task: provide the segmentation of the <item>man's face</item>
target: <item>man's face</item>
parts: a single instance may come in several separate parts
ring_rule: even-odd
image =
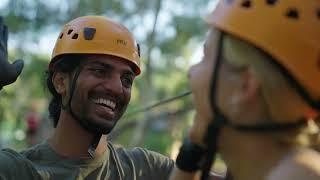
[[[84,120],[94,124],[105,132],[110,132],[125,111],[131,96],[131,88],[135,75],[131,67],[120,58],[111,56],[99,55],[91,55],[82,64],[82,69],[77,80],[71,103],[71,107],[76,116]]]

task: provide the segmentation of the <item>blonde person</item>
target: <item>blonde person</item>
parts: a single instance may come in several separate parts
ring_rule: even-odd
[[[300,180],[304,179],[313,180],[320,179],[320,154],[312,149],[319,130],[315,121],[319,116],[320,101],[320,0],[221,0],[215,10],[206,20],[210,26],[210,30],[204,46],[204,55],[202,61],[190,69],[189,75],[196,111],[194,122],[189,135],[189,139],[182,147],[177,159],[177,166],[171,175],[171,179],[198,179],[201,175],[200,171],[203,166],[203,161],[207,161],[210,154],[220,153],[228,167],[228,175],[225,179],[244,180]]]

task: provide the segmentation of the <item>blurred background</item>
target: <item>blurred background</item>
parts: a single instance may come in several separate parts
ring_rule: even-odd
[[[132,92],[132,99],[128,108],[127,112],[110,135],[109,139],[114,143],[126,147],[141,146],[162,153],[175,159],[182,140],[191,124],[194,112],[190,96],[186,96],[150,109],[143,109],[167,98],[181,94],[189,90],[187,78],[187,72],[189,67],[200,60],[202,56],[202,45],[208,28],[202,19],[207,14],[215,8],[216,0],[74,0],[70,1],[62,0],[0,0],[0,15],[4,17],[5,21],[9,28],[9,41],[8,48],[11,61],[18,58],[23,58],[25,62],[25,69],[15,84],[4,88],[0,93],[0,148],[8,147],[20,150],[45,140],[52,132],[53,126],[48,116],[47,107],[50,96],[45,87],[45,73],[55,41],[63,25],[75,17],[86,15],[105,15],[125,25],[134,34],[141,46],[143,67],[141,76],[136,79]]]

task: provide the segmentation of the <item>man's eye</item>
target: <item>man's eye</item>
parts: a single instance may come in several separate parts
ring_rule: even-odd
[[[98,68],[93,68],[91,69],[90,69],[94,74],[99,76],[103,76],[107,73],[106,72],[104,69]]]
[[[133,78],[128,77],[124,77],[123,79],[122,77],[122,82],[124,86],[128,88],[132,86],[133,80]]]

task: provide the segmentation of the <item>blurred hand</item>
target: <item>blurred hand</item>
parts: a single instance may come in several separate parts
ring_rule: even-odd
[[[211,107],[210,97],[212,68],[213,66],[210,61],[201,61],[200,63],[191,67],[189,71],[189,79],[190,85],[192,92],[193,104],[196,111],[193,122],[193,124],[189,132],[189,137],[191,142],[199,145],[206,146],[205,137],[207,134],[208,125],[210,124],[213,119],[213,113]]]
[[[210,123],[212,120],[212,118],[205,117],[203,116],[198,112],[196,112],[193,123],[192,127],[190,128],[189,135],[190,141],[194,143],[203,147],[207,147],[207,142],[205,142],[205,138],[207,134],[208,127]]]
[[[23,68],[24,64],[25,63],[21,60],[17,60],[11,64],[8,61],[7,43],[8,37],[8,29],[6,25],[4,24],[3,19],[0,15],[0,89],[2,89],[2,87],[10,84],[16,81],[17,78],[20,74]]]

